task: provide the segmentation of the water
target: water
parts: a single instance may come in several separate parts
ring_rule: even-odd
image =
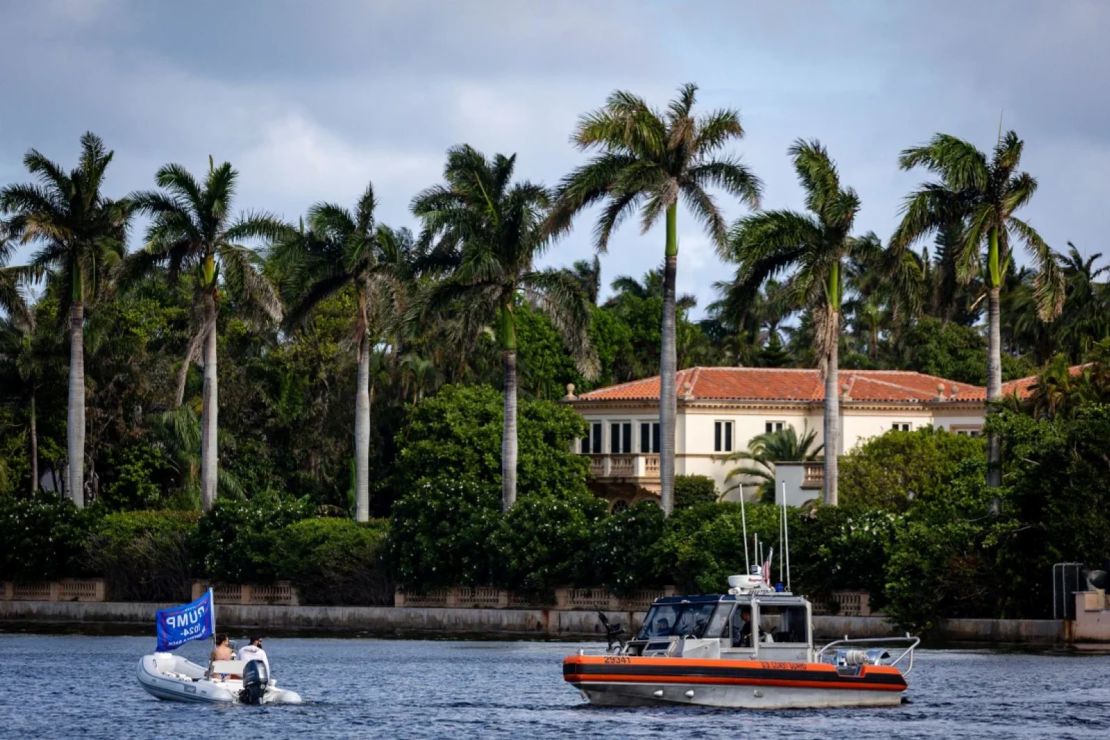
[[[304,706],[213,706],[161,702],[146,694],[134,679],[138,658],[153,647],[153,637],[40,636],[0,634],[0,736],[7,738],[97,737],[154,737],[259,738],[306,736],[314,738],[379,737],[586,737],[668,737],[761,735],[775,737],[1075,737],[1110,738],[1110,656],[1033,655],[977,651],[919,651],[908,694],[912,703],[893,708],[751,712],[692,708],[614,709],[589,707],[561,677],[561,658],[580,646],[569,643],[410,641],[271,638],[265,643],[276,678],[306,698]],[[180,651],[195,662],[205,661],[207,646],[195,642]]]

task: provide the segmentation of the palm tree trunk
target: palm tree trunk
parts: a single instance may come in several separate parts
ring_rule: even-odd
[[[671,203],[666,212],[666,243],[663,286],[663,306],[661,332],[660,384],[660,408],[659,412],[661,441],[660,470],[660,505],[666,517],[673,512],[675,468],[675,430],[677,407],[675,384],[677,370],[675,300],[678,249],[677,236],[677,204]]]
[[[838,331],[827,355],[827,367],[825,381],[825,398],[823,426],[825,451],[824,460],[824,500],[826,505],[834,506],[838,505],[838,457],[840,445],[839,380],[838,361]],[[834,312],[832,321],[839,326],[839,314]]]
[[[216,299],[213,291],[205,295],[205,320],[206,330],[204,342],[204,373],[202,407],[201,495],[202,509],[207,512],[214,505],[217,494],[218,466],[217,434],[218,426],[217,336],[216,319]]]
[[[31,465],[31,485],[30,489],[32,496],[38,491],[39,485],[38,447],[37,434],[36,399],[34,389],[32,388],[30,400],[30,443]]]
[[[191,364],[197,353],[201,342],[205,335],[203,330],[193,336],[190,340],[181,366],[178,371],[176,386],[174,408],[179,408],[183,403],[188,374]]]
[[[79,299],[72,304],[70,322],[70,360],[68,398],[67,447],[68,462],[67,491],[77,508],[83,508],[84,502],[85,391],[85,384],[83,360],[83,335],[84,305]]]
[[[988,298],[988,369],[987,388],[988,414],[992,411],[992,404],[1001,399],[1001,346],[1000,313],[1000,287],[990,287]],[[996,433],[992,432],[988,434],[988,459],[987,482],[989,486],[997,487],[1001,485],[1001,454],[1000,439]]]
[[[364,328],[360,337],[357,380],[356,400],[355,439],[356,496],[355,519],[359,522],[369,521],[369,469],[370,411],[369,374],[370,356],[370,343],[368,335]]]
[[[518,440],[517,424],[518,406],[517,348],[514,319],[511,305],[503,305],[500,310],[499,323],[499,331],[502,349],[504,376],[504,408],[502,450],[502,503],[503,511],[507,512],[515,503],[517,492]]]
[[[829,275],[827,292],[829,297],[828,314],[828,325],[825,329],[825,339],[828,343],[825,383],[824,432],[824,500],[826,505],[838,506],[838,458],[840,450],[840,430],[839,345],[840,331],[839,312],[841,301],[840,265],[838,260],[832,267]]]

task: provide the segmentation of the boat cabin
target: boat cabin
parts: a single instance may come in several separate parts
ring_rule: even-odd
[[[650,608],[640,631],[627,645],[625,653],[630,655],[764,660],[790,662],[809,662],[813,660],[812,607],[804,597],[770,590],[750,593],[674,596],[657,599]]]

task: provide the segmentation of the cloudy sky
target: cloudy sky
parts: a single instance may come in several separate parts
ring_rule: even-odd
[[[620,2],[499,2],[224,0],[0,0],[0,183],[23,180],[22,155],[31,146],[72,167],[82,131],[95,130],[116,153],[107,188],[114,195],[151,187],[156,167],[172,160],[200,173],[210,155],[233,163],[241,172],[239,207],[270,210],[293,220],[319,199],[351,204],[370,180],[380,197],[380,219],[394,226],[415,226],[407,207],[415,192],[438,181],[446,148],[465,141],[486,152],[517,153],[519,176],[551,184],[585,159],[567,140],[578,116],[601,105],[612,90],[626,87],[662,107],[681,83],[696,82],[702,108],[738,108],[748,135],[735,149],[765,182],[765,207],[801,207],[801,195],[785,152],[793,138],[819,138],[837,160],[843,181],[857,189],[864,204],[857,224],[886,238],[896,224],[900,200],[923,176],[897,170],[898,151],[942,130],[990,148],[1002,123],[1027,140],[1023,166],[1039,179],[1041,189],[1024,214],[1058,250],[1072,240],[1085,255],[1104,250],[1110,201],[1110,3],[1088,0],[977,2]],[[730,274],[689,216],[680,216],[680,290],[698,295],[702,307],[713,298],[712,282]],[[603,257],[603,278],[642,273],[661,261],[662,231],[642,235],[630,220]],[[592,255],[591,222],[585,215],[543,260],[557,266]],[[731,219],[744,211],[722,198]]]

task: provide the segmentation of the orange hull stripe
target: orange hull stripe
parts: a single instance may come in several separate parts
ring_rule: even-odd
[[[635,675],[566,674],[564,678],[568,682],[576,684],[607,683],[648,683],[671,684],[757,685],[825,689],[838,689],[900,692],[905,690],[904,686],[885,684],[838,683],[824,681],[786,680],[751,678],[706,677],[700,676],[681,676]]]
[[[836,667],[827,663],[789,663],[769,661],[729,660],[713,660],[678,658],[650,658],[632,657],[626,662],[614,662],[606,656],[569,656],[564,659],[564,665],[613,665],[636,666],[667,667],[726,668],[762,670],[792,670],[810,672],[817,671],[836,674]],[[881,665],[869,665],[864,668],[866,674],[901,674],[896,667]]]

